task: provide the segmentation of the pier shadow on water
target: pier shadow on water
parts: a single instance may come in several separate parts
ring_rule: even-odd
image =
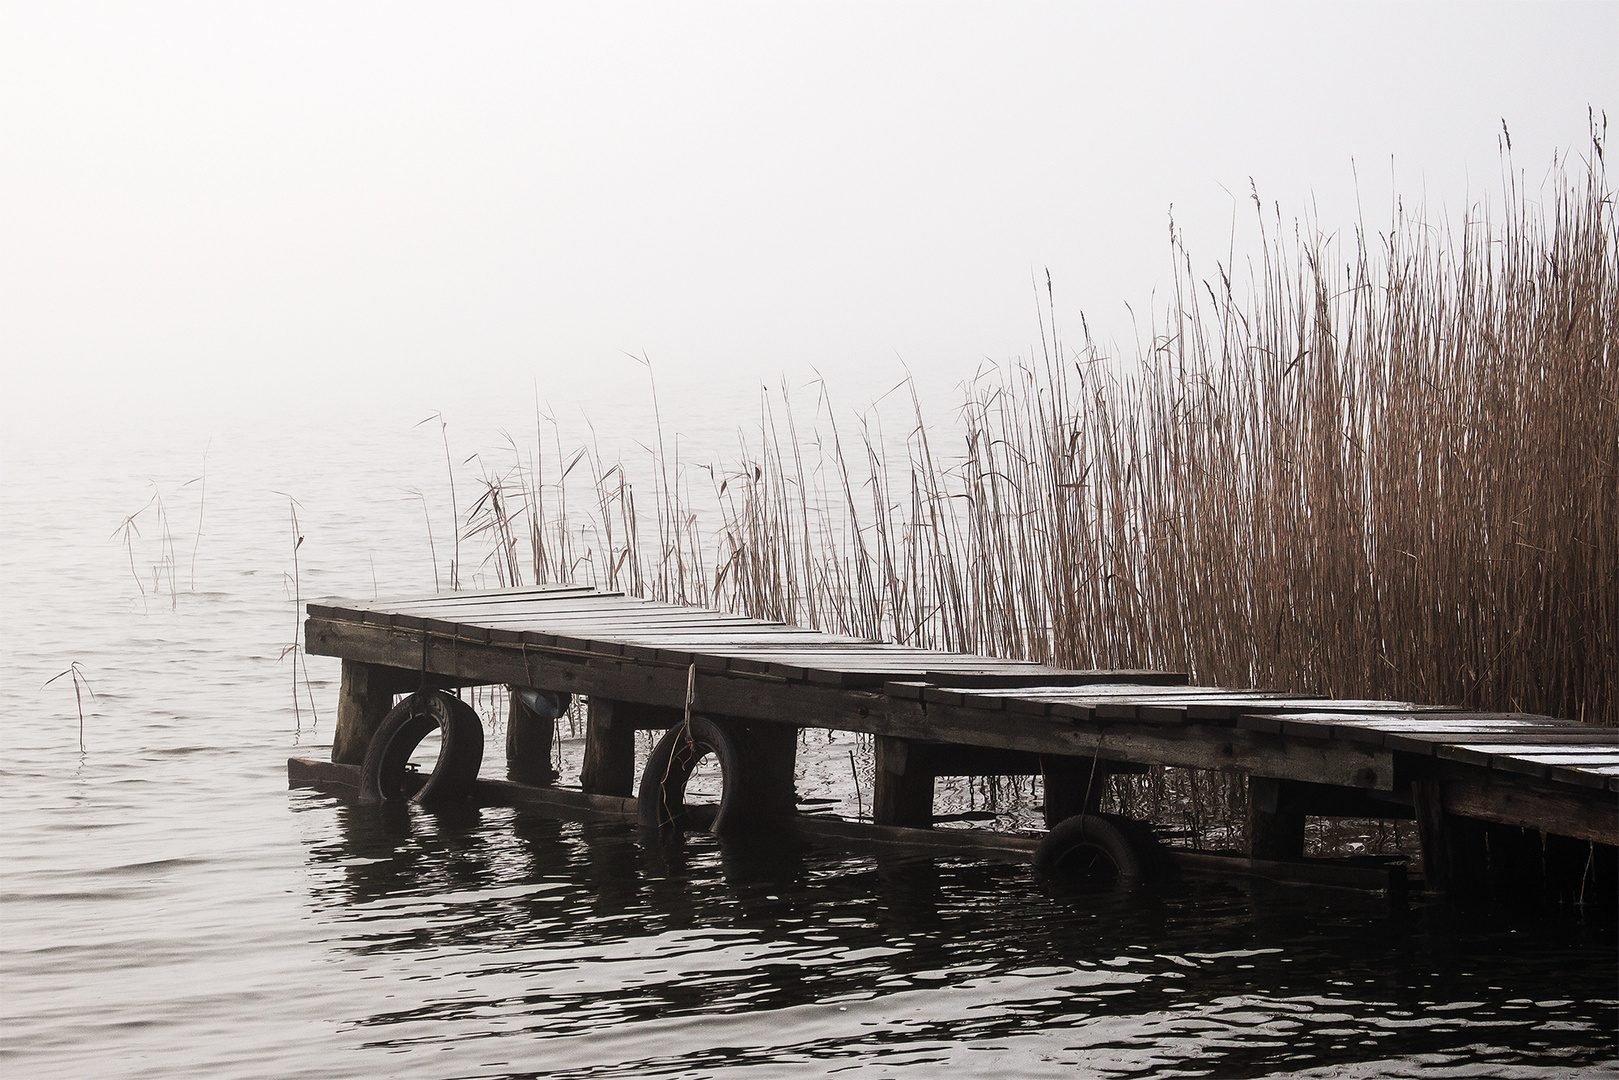
[[[862,856],[768,836],[723,842],[707,835],[646,834],[629,823],[567,820],[497,809],[441,813],[386,811],[313,795],[304,808],[328,826],[306,848],[314,918],[327,925],[333,956],[387,986],[387,1004],[332,1018],[360,1052],[383,1052],[392,1076],[707,1076],[745,1065],[767,1076],[823,1076],[852,1067],[879,1076],[914,1070],[989,1076],[1302,1075],[1591,1075],[1615,1059],[1615,932],[1610,920],[1567,914],[1538,918],[1394,908],[1379,899],[1269,885],[1187,880],[1163,889],[1050,890],[1017,865],[900,851]]]

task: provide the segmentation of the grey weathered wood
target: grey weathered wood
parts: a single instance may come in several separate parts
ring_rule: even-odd
[[[754,772],[757,783],[751,786],[761,795],[763,803],[759,812],[775,817],[795,813],[797,804],[795,783],[796,755],[799,739],[799,729],[789,725],[764,722],[751,722],[745,728],[748,750],[747,768]]]
[[[1431,894],[1462,903],[1473,903],[1488,896],[1488,848],[1484,822],[1454,813],[1454,800],[1443,781],[1432,776],[1413,781],[1413,805],[1422,853],[1425,884]]]
[[[1450,833],[1442,802],[1442,786],[1437,780],[1424,779],[1413,782],[1413,801],[1421,851],[1426,891],[1437,897],[1447,897],[1452,888],[1450,869]]]
[[[872,805],[872,821],[879,825],[928,828],[933,819],[934,776],[918,754],[913,754],[910,740],[878,735],[874,741],[875,775]]]
[[[359,765],[363,762],[371,738],[393,705],[395,694],[404,692],[411,683],[411,673],[388,667],[345,659],[342,663],[337,715],[331,758],[334,762]]]
[[[917,767],[897,774],[1030,772],[1045,756],[1049,807],[1074,803],[1061,778],[1071,759],[1223,769],[1280,782],[1315,813],[1407,813],[1399,798],[1414,778],[1443,784],[1438,813],[1611,843],[1618,839],[1616,733],[1541,716],[1475,713],[1400,702],[1334,701],[1264,691],[1184,686],[1184,677],[1146,673],[1082,673],[1027,662],[916,649],[820,634],[783,624],[593,592],[530,589],[355,606],[312,605],[307,637],[311,652],[340,656],[400,691],[426,684],[501,683],[550,687],[642,709],[640,726],[664,726],[684,702],[687,672],[695,666],[700,709],[733,720],[865,732],[921,749],[943,743],[971,749],[918,750]],[[334,754],[358,757],[382,713],[367,676],[347,679]],[[627,792],[631,785],[600,729],[589,757],[591,780]]]
[[[1619,803],[1606,792],[1593,792],[1589,797],[1580,789],[1541,782],[1496,771],[1479,771],[1456,765],[1444,769],[1444,808],[1453,815],[1539,830],[1546,833],[1611,845],[1619,844]]]
[[[1219,726],[1187,724],[1169,728],[1083,725],[1054,716],[986,726],[983,711],[959,706],[932,705],[841,689],[698,671],[698,696],[704,710],[723,715],[926,740],[1087,757],[1096,754],[1129,762],[1223,769],[1354,787],[1393,790],[1392,760],[1387,750],[1327,740],[1307,745],[1277,736]],[[424,658],[429,672],[486,682],[536,685],[617,700],[679,707],[685,699],[686,668],[615,660],[572,651],[490,643],[473,647],[436,634],[310,619],[305,628],[310,652],[405,665]]]
[[[1087,758],[1053,755],[1040,755],[1040,760],[1044,797],[1044,819],[1048,829],[1076,814],[1096,812],[1108,785],[1108,779],[1117,768],[1117,763],[1095,757]]]
[[[507,774],[512,781],[538,786],[548,786],[555,782],[557,775],[552,765],[553,737],[556,723],[554,719],[540,716],[528,708],[515,689],[510,692],[506,739]]]
[[[606,697],[592,696],[587,701],[586,747],[580,777],[580,786],[587,794],[628,797],[635,791],[635,726],[632,707]]]
[[[1273,860],[1278,859],[1297,859],[1303,857],[1306,817],[1303,803],[1293,783],[1268,777],[1250,776],[1248,780],[1247,851],[1250,858]]]

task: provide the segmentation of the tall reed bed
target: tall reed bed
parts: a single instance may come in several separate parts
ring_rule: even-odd
[[[731,466],[697,466],[666,454],[661,429],[651,449],[652,501],[643,512],[623,468],[591,446],[566,452],[545,429],[504,474],[487,473],[467,532],[490,538],[498,581],[580,581],[885,640],[1085,666],[1185,669],[1198,682],[1550,713],[1608,724],[1619,722],[1619,382],[1611,336],[1619,310],[1619,241],[1599,130],[1582,162],[1559,162],[1535,196],[1509,178],[1501,217],[1475,213],[1450,230],[1399,211],[1387,231],[1316,237],[1262,215],[1263,241],[1242,286],[1227,266],[1201,278],[1177,238],[1175,298],[1132,364],[1116,362],[1088,339],[1071,348],[1044,317],[1040,354],[975,378],[953,423],[934,423],[913,397],[899,419],[874,409],[845,431],[822,396],[806,411],[784,390],[764,397],[760,420]]]

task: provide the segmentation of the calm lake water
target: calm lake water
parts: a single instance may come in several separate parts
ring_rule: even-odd
[[[1616,1076],[1616,927],[1570,914],[1534,921],[1387,908],[1381,902],[1260,886],[1191,881],[1161,895],[1054,895],[1018,867],[959,858],[878,858],[831,849],[721,843],[706,837],[649,845],[630,828],[503,811],[386,815],[285,784],[286,757],[327,752],[338,665],[312,657],[294,709],[295,595],[401,593],[433,587],[422,491],[442,567],[449,524],[443,446],[417,413],[379,411],[358,427],[299,420],[103,427],[6,442],[1,494],[7,753],[0,762],[0,1073],[7,1077],[710,1076],[747,1068],[750,1076],[1172,1076]],[[747,411],[707,399],[665,403],[694,444],[719,440]],[[503,423],[469,409],[448,413],[454,458],[498,453]],[[77,662],[85,680],[82,749],[72,676],[45,683]],[[296,582],[288,495],[299,502]]]

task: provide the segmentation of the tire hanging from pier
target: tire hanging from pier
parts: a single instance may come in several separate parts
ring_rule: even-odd
[[[707,716],[693,715],[689,720],[667,730],[655,746],[643,771],[637,798],[639,824],[650,829],[682,825],[686,817],[685,788],[700,761],[711,754],[717,759],[722,774],[722,793],[709,831],[716,835],[728,835],[744,830],[763,803],[755,790],[758,781],[750,767],[746,732]]]
[[[1052,828],[1040,842],[1033,855],[1033,870],[1042,878],[1064,880],[1118,881],[1122,883],[1146,883],[1168,876],[1170,862],[1147,823],[1107,814],[1086,813],[1067,818]]]
[[[467,797],[476,781],[483,757],[483,733],[481,720],[473,709],[458,698],[438,690],[423,690],[404,699],[387,714],[369,744],[361,771],[360,800],[365,803],[385,803],[409,800],[425,806]],[[440,753],[434,767],[418,788],[413,781],[418,774],[410,767],[411,754],[436,727],[441,735]]]

